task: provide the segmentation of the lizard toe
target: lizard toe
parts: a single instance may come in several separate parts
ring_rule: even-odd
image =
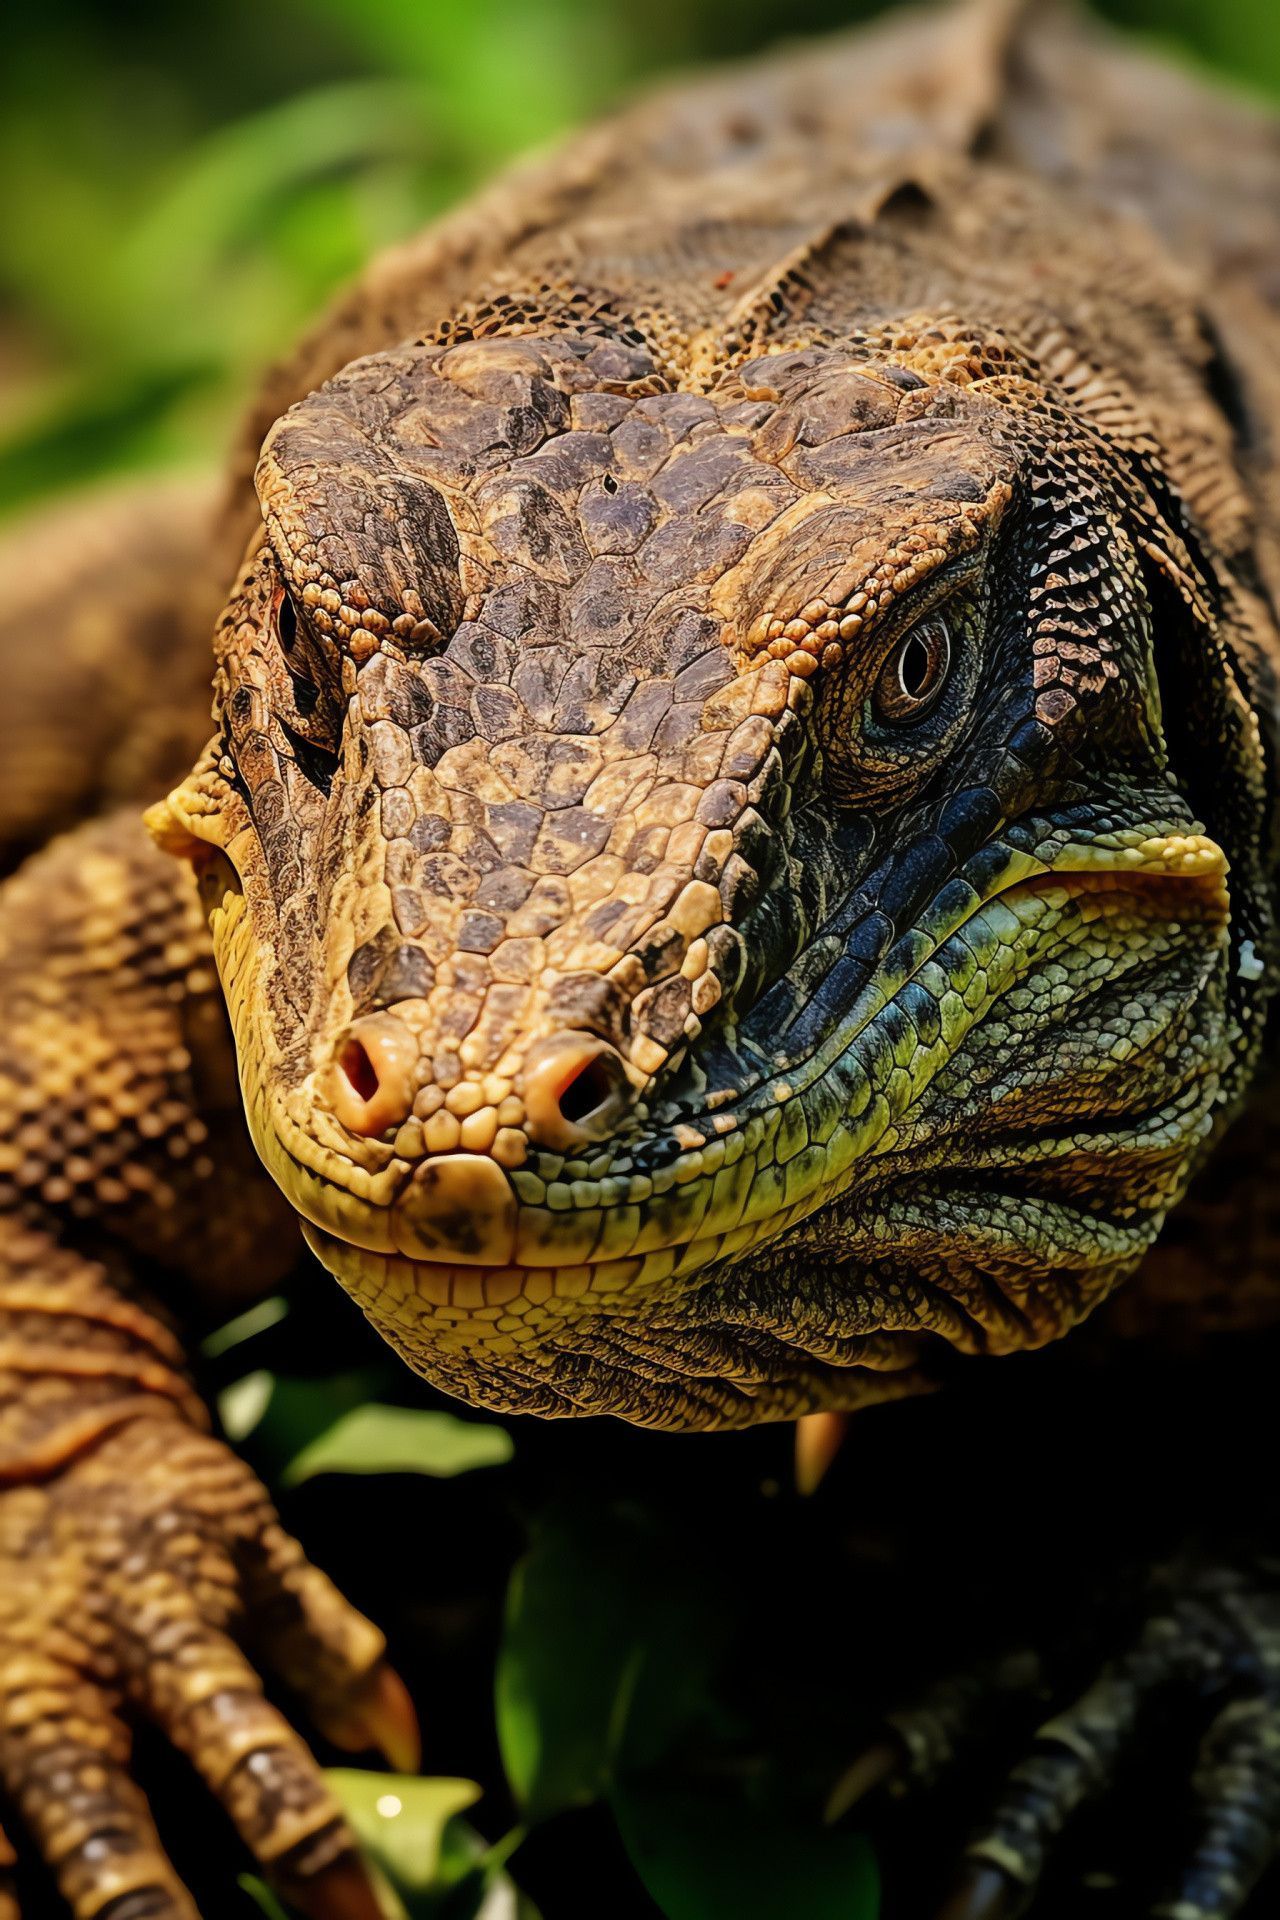
[[[1031,1905],[1060,1838],[1079,1811],[1113,1791],[1119,1770],[1161,1708],[1185,1713],[1205,1698],[1221,1703],[1202,1740],[1181,1828],[1189,1837],[1185,1861],[1151,1911],[1170,1920],[1228,1920],[1241,1909],[1273,1855],[1280,1803],[1280,1597],[1250,1571],[1212,1566],[1179,1569],[1126,1651],[1105,1666],[1090,1686],[1040,1727],[1024,1756],[1009,1772],[992,1811],[966,1849],[963,1877],[941,1910],[942,1920],[1011,1920]]]
[[[30,1648],[9,1645],[0,1664],[0,1686],[4,1693],[5,1726],[0,1748],[5,1787],[77,1920],[90,1920],[105,1909],[122,1920],[198,1920],[197,1910],[167,1857],[145,1798],[127,1774],[130,1736],[102,1692],[69,1666],[33,1657]],[[15,1858],[7,1842],[0,1889],[0,1920],[17,1920],[19,1910],[10,1869]]]

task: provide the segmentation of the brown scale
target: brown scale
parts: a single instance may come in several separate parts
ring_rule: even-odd
[[[7,694],[0,715],[0,871],[9,872],[23,855],[78,820],[114,806],[145,803],[180,777],[208,732],[207,632],[224,596],[227,566],[213,547],[214,488],[164,479],[126,485],[110,496],[64,503],[9,526],[0,545],[0,675]],[[56,659],[72,698],[52,702],[43,696],[50,659]]]
[[[287,1215],[257,1170],[241,1126],[234,1063],[198,901],[188,881],[155,857],[132,814],[97,823],[77,841],[58,842],[13,879],[0,932],[0,982],[10,1013],[0,1051],[0,1203],[37,1222],[62,1214],[82,1223],[109,1220],[113,1232],[162,1263],[179,1263],[201,1283],[231,1299],[238,1284],[252,1294],[281,1272],[288,1255]],[[35,967],[43,939],[54,948],[50,962]],[[191,1246],[197,1221],[202,1248]],[[50,900],[56,917],[47,932]]]

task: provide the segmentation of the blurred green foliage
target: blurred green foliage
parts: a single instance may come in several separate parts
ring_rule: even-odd
[[[665,1516],[628,1503],[576,1500],[543,1514],[526,1557],[513,1569],[495,1675],[497,1731],[508,1784],[529,1826],[600,1799],[608,1802],[632,1865],[666,1920],[765,1920],[796,1913],[808,1920],[877,1920],[880,1881],[874,1854],[864,1833],[822,1825],[817,1807],[796,1794],[781,1763],[749,1753],[751,1718],[723,1695],[724,1670],[738,1610],[729,1567],[704,1562]]]
[[[870,0],[651,0],[642,10],[610,0],[215,0],[175,9],[154,0],[53,0],[16,11],[6,21],[5,112],[0,124],[0,509],[104,471],[159,462],[204,462],[217,455],[252,378],[372,251],[408,233],[517,152],[604,107],[650,73],[757,48],[780,36],[833,28],[879,9]],[[1273,0],[1105,0],[1108,13],[1258,85],[1280,91],[1280,10]]]

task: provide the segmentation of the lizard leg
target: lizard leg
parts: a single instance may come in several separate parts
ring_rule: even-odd
[[[153,1514],[152,1570],[141,1594],[131,1581],[113,1581],[117,1623],[141,1704],[189,1751],[199,1750],[178,1731],[189,1686],[156,1634],[161,1561],[170,1584],[163,1595],[187,1664],[199,1660],[197,1628],[180,1626],[196,1597],[213,1671],[228,1662],[256,1695],[261,1687],[240,1648],[213,1630],[234,1621],[239,1639],[302,1698],[311,1717],[335,1743],[357,1752],[377,1746],[399,1771],[417,1771],[420,1745],[416,1714],[404,1684],[383,1659],[383,1634],[351,1606],[281,1525],[264,1488],[240,1457],[206,1434],[186,1429],[181,1435],[132,1433],[122,1463],[109,1445],[86,1477],[119,1473]],[[271,1708],[277,1728],[288,1729]]]
[[[0,1301],[9,1316],[0,1377],[0,1469],[28,1475],[0,1495],[0,1654],[6,1696],[0,1726],[0,1765],[10,1792],[68,1889],[78,1920],[92,1920],[112,1886],[177,1917],[194,1911],[163,1855],[142,1798],[128,1781],[128,1739],[114,1715],[127,1706],[151,1717],[219,1794],[249,1846],[297,1906],[323,1920],[372,1920],[377,1910],[339,1813],[304,1743],[270,1704],[239,1639],[282,1655],[287,1679],[339,1717],[381,1687],[383,1638],[308,1562],[280,1525],[265,1491],[244,1462],[201,1427],[203,1415],[175,1364],[181,1357],[170,1334],[140,1303],[106,1289],[104,1272],[41,1233],[0,1224]],[[87,1766],[101,1800],[96,1826],[81,1810]],[[142,1880],[121,1890],[121,1850]],[[362,1746],[371,1736],[357,1717],[351,1733]]]
[[[291,1263],[298,1230],[264,1175],[252,1180],[248,1143],[193,879],[152,849],[136,821],[118,818],[84,827],[29,863],[0,889],[0,1490],[0,1647],[45,1664],[54,1679],[31,1693],[28,1736],[0,1724],[0,1759],[20,1807],[39,1754],[62,1737],[68,1672],[97,1704],[84,1723],[104,1728],[103,1713],[149,1715],[218,1793],[252,1850],[295,1905],[326,1920],[373,1920],[373,1897],[338,1810],[304,1742],[265,1699],[252,1659],[274,1666],[347,1746],[379,1744],[398,1766],[416,1758],[416,1726],[404,1690],[382,1663],[383,1636],[339,1595],[283,1530],[261,1483],[209,1429],[171,1325],[131,1276],[127,1247],[171,1277],[250,1278],[255,1290]],[[128,1784],[128,1745],[116,1743],[114,1801],[148,1824],[133,1850],[164,1862],[147,1814]],[[157,1879],[157,1911],[190,1912],[188,1896]],[[84,1920],[102,1906],[92,1885],[75,1896]],[[48,951],[61,956],[56,981],[46,980]]]
[[[216,1004],[199,901],[190,875],[155,853],[136,822],[119,817],[85,827],[28,864],[0,893],[0,900],[0,1348],[0,1500],[0,1626],[14,1647],[102,1694],[91,1720],[130,1709],[152,1717],[220,1795],[252,1850],[297,1906],[331,1920],[373,1915],[372,1897],[337,1808],[303,1742],[264,1698],[250,1655],[276,1667],[337,1741],[359,1749],[375,1743],[399,1766],[416,1762],[416,1726],[405,1690],[382,1662],[383,1639],[303,1557],[250,1470],[211,1434],[171,1328],[131,1280],[121,1241],[160,1268],[215,1282],[244,1275],[257,1291],[292,1260],[297,1228],[265,1177],[253,1179],[223,1015]],[[128,1747],[115,1742],[112,1797],[134,1822],[132,1853],[152,1860],[158,1911],[190,1912],[128,1776]],[[20,1806],[36,1755],[64,1732],[33,1709],[32,1734],[18,1745],[0,1728],[1,1758]],[[41,956],[49,947],[63,957],[52,1019]],[[87,1920],[96,1910],[96,1882],[74,1894]],[[111,1829],[87,1837],[104,1863],[112,1854]]]
[[[161,1415],[131,1419],[45,1485],[14,1487],[0,1497],[0,1609],[0,1683],[5,1691],[0,1761],[8,1789],[81,1920],[125,1894],[147,1902],[128,1912],[193,1920],[194,1909],[164,1855],[142,1795],[128,1779],[129,1739],[117,1709],[129,1705],[154,1720],[218,1795],[252,1852],[294,1904],[321,1920],[376,1920],[377,1909],[337,1805],[302,1739],[263,1695],[261,1681],[230,1630],[244,1627],[246,1605],[239,1563],[245,1543],[280,1531],[264,1491],[241,1461],[215,1439]],[[352,1696],[381,1659],[382,1636],[334,1593],[330,1610],[342,1627],[317,1644],[313,1664],[327,1673],[331,1697]],[[310,1570],[296,1548],[285,1556],[305,1588]]]
[[[1140,1717],[1157,1693],[1169,1689],[1199,1694],[1246,1688],[1249,1713],[1229,1701],[1206,1737],[1197,1776],[1200,1839],[1183,1879],[1187,1900],[1157,1909],[1183,1920],[1229,1920],[1243,1902],[1270,1856],[1275,1813],[1280,1804],[1280,1698],[1274,1676],[1280,1668],[1280,1598],[1240,1574],[1216,1568],[1191,1575],[1147,1621],[1133,1646],[1101,1673],[1085,1693],[1039,1728],[1033,1747],[1009,1775],[991,1816],[966,1850],[966,1874],[944,1905],[939,1920],[1011,1920],[1029,1907],[1057,1839],[1075,1812],[1110,1788],[1119,1761],[1137,1733]],[[1259,1818],[1265,1827],[1265,1845],[1258,1837]]]
[[[1153,1912],[1167,1920],[1215,1920],[1236,1912],[1271,1859],[1280,1825],[1280,1699],[1260,1695],[1230,1702],[1214,1719],[1203,1740],[1193,1784],[1195,1841],[1191,1856]]]

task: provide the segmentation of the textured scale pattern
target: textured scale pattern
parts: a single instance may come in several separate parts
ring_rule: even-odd
[[[1263,992],[1228,980],[1226,869],[1245,879],[1234,936],[1264,948],[1271,915],[1259,861],[1265,786],[1256,747],[1225,672],[1203,687],[1223,761],[1194,773],[1160,704],[1160,670],[1197,675],[1196,649],[1270,640],[1259,609],[1225,569],[1215,574],[1150,442],[1125,431],[1122,452],[1004,331],[944,316],[807,340],[783,298],[759,325],[780,347],[752,359],[728,336],[709,392],[656,391],[677,352],[598,299],[548,283],[465,313],[446,339],[360,361],[276,425],[258,469],[265,521],[219,635],[222,743],[157,819],[162,839],[221,845],[242,873],[249,903],[215,925],[236,1021],[273,1023],[272,1055],[238,1026],[251,1117],[263,1156],[313,1227],[312,1243],[395,1344],[442,1385],[491,1404],[618,1411],[663,1425],[776,1416],[910,1388],[917,1330],[996,1350],[1055,1337],[1134,1265],[1257,1048]],[[576,1032],[601,1036],[642,1097],[597,1151],[561,1154],[528,1099],[550,1046]],[[937,604],[965,644],[929,728],[876,728],[866,689],[886,640]],[[386,1130],[354,1121],[328,1066],[347,1036],[376,1040],[408,1078]],[[1021,1257],[995,1288],[1006,1189],[989,1152],[958,1195],[973,1136],[1018,1114],[1022,1141]],[[777,1308],[804,1248],[841,1257],[819,1326]],[[1024,1049],[1066,1018],[1059,1072],[1037,1103]],[[1126,1153],[1090,1115],[1148,1108]],[[952,1189],[915,1196],[923,1146]],[[1122,977],[1159,966],[1156,1002],[1135,1001]],[[874,1210],[874,1251],[862,1252],[860,1204]],[[979,718],[985,674],[1008,683]]]

